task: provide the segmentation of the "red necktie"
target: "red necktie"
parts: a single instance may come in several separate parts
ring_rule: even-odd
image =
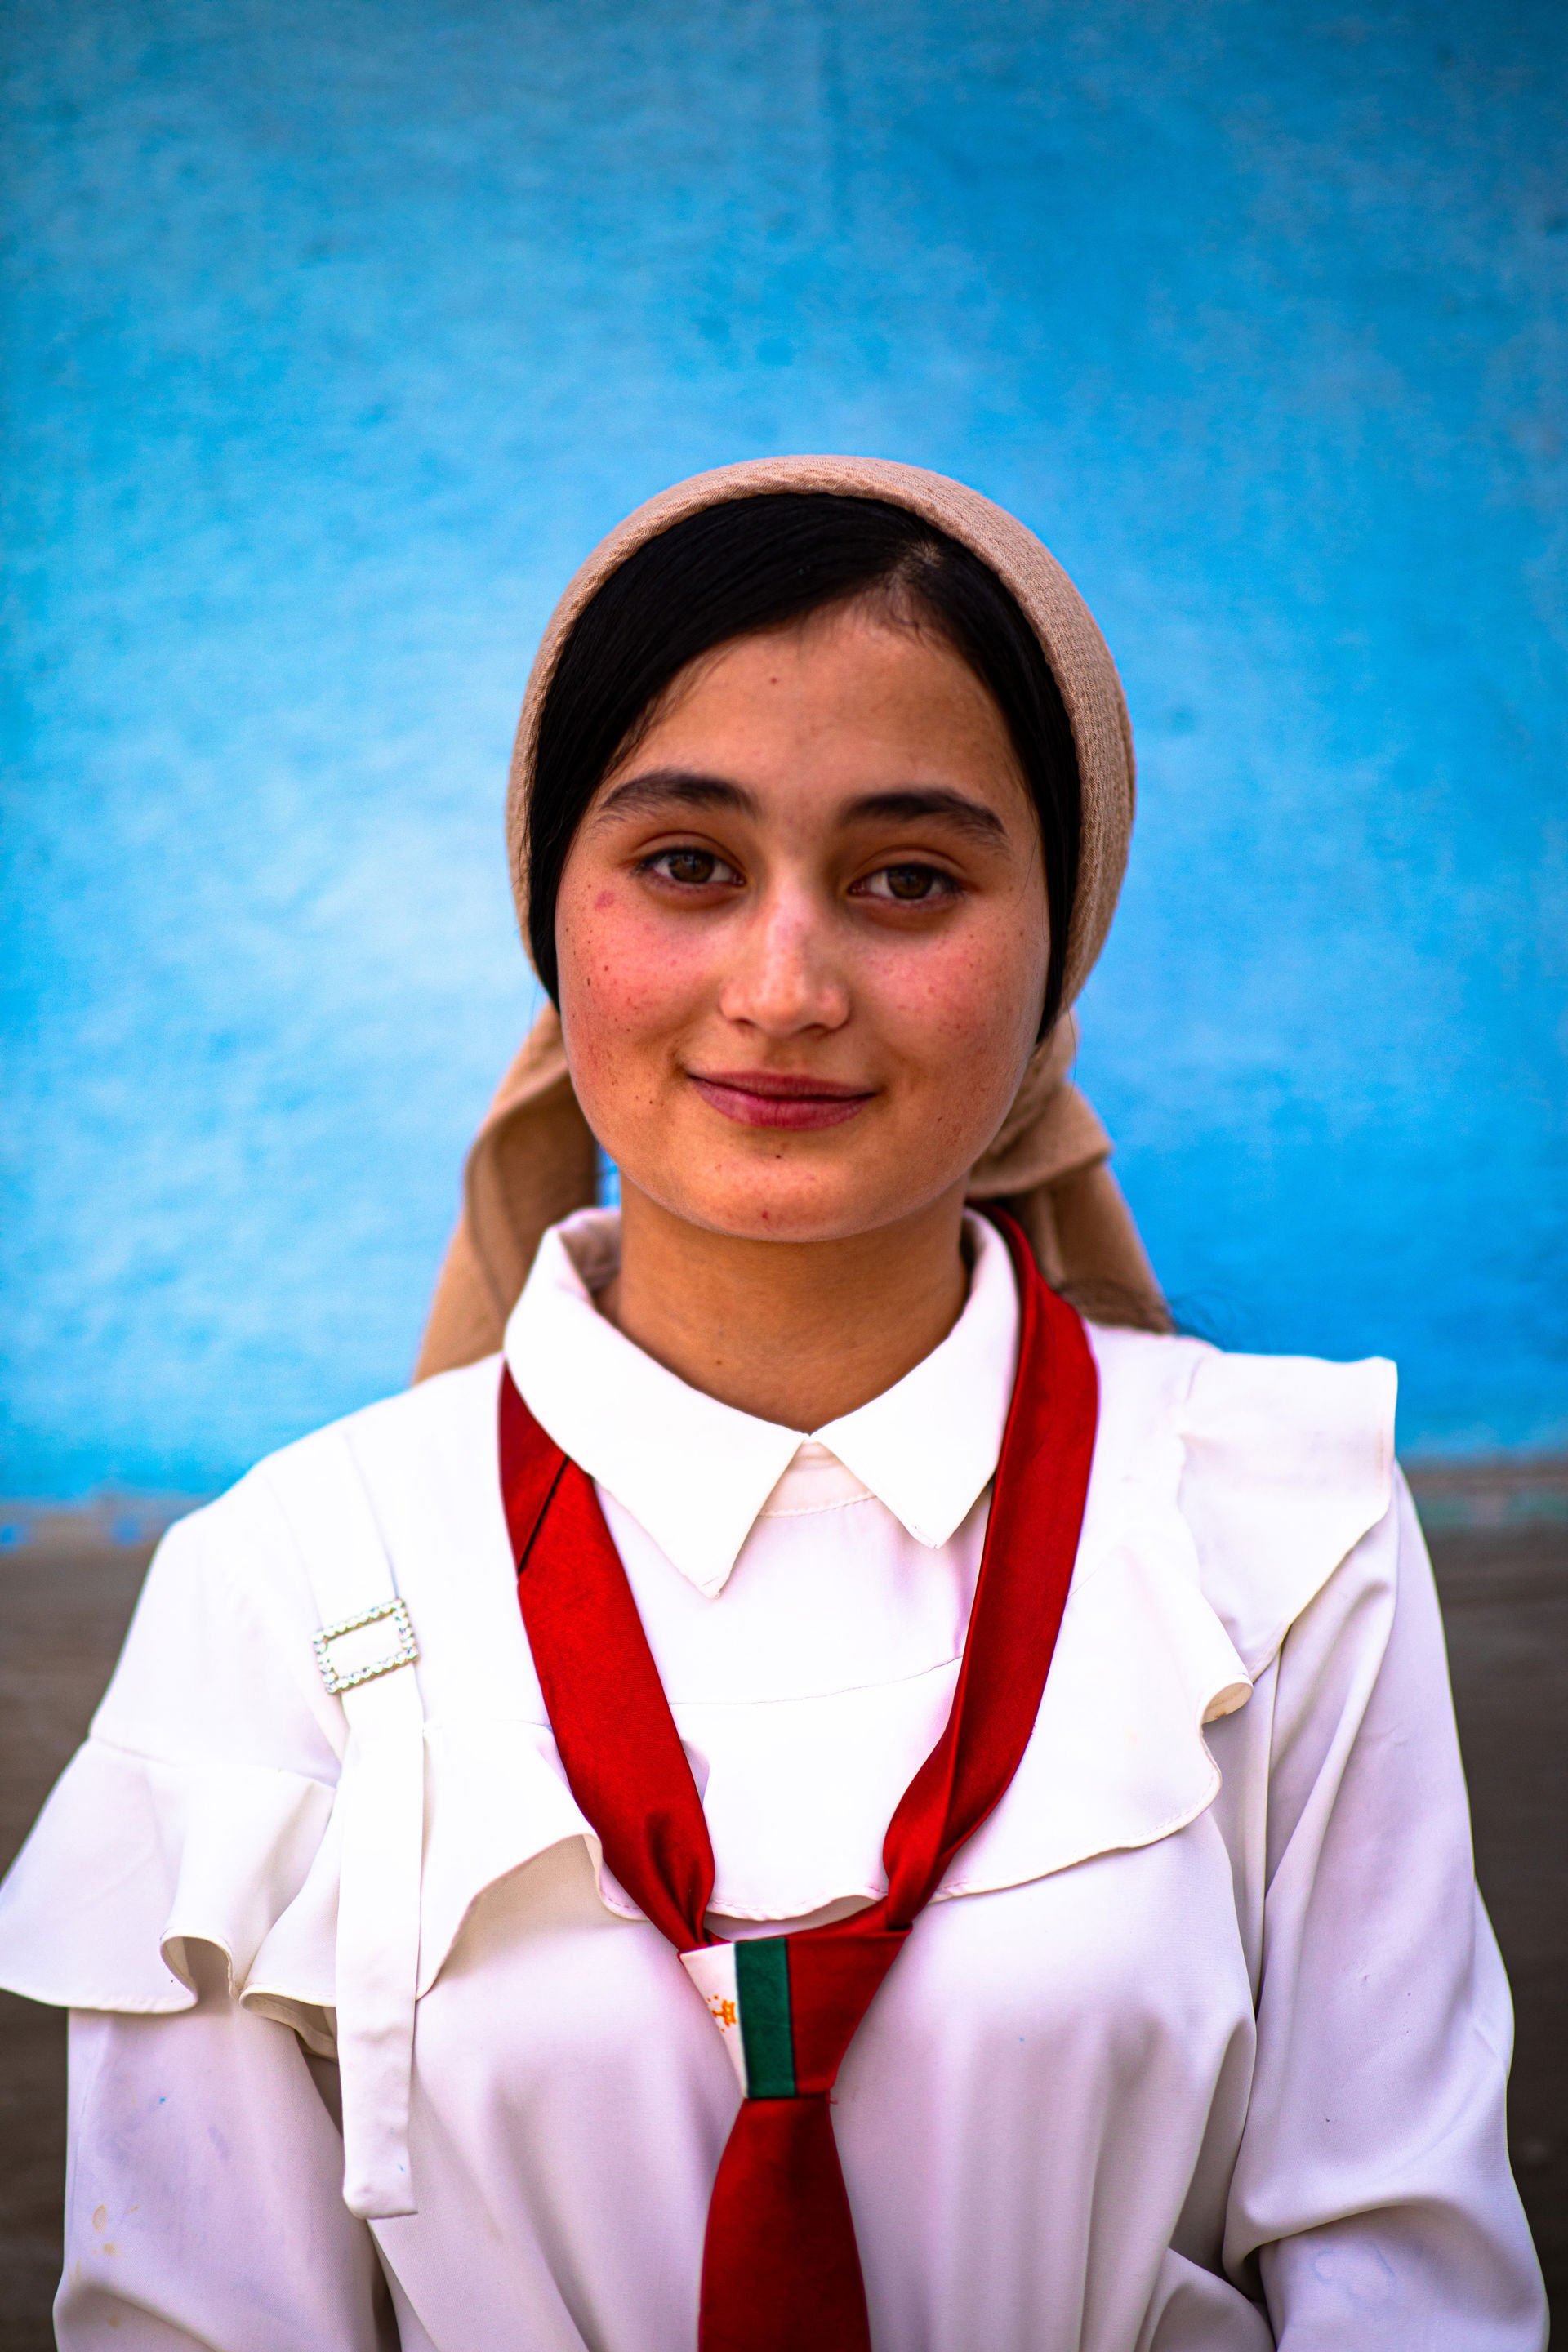
[[[883,1847],[888,1895],[853,1917],[788,1935],[737,1941],[734,1953],[748,2089],[721,2158],[708,2216],[701,2283],[699,2352],[869,2352],[868,2321],[855,2234],[833,2132],[828,2096],[857,2026],[954,1854],[993,1811],[1012,1780],[1036,1722],[1076,1559],[1097,1423],[1098,1377],[1079,1317],[1044,1283],[1017,1226],[1000,1215],[1021,1295],[1020,1350],[957,1691],[946,1727],[896,1808]],[[501,1485],[525,1626],[565,1777],[620,1885],[680,1953],[720,1942],[706,1927],[715,1866],[701,1805],[626,1576],[588,1475],[542,1432],[503,1369],[500,1407]]]

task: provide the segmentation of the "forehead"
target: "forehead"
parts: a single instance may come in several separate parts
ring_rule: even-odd
[[[748,782],[764,782],[772,776],[803,782],[802,770],[825,782],[866,781],[868,771],[893,771],[904,781],[956,782],[1005,793],[1025,789],[1008,729],[987,688],[955,649],[936,630],[853,605],[813,615],[802,624],[740,637],[704,655],[678,675],[605,783],[655,762],[743,769]]]

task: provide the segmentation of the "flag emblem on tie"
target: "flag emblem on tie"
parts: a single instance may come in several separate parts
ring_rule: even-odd
[[[790,1993],[789,1939],[782,1936],[726,1942],[681,1953],[682,1962],[715,2023],[746,2097],[791,2099],[797,2095]]]

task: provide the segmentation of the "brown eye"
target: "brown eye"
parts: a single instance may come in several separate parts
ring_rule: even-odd
[[[921,863],[902,862],[879,867],[852,887],[850,895],[869,900],[933,908],[941,905],[953,903],[963,895],[962,885],[942,868]]]
[[[705,888],[718,882],[732,884],[740,881],[736,870],[714,853],[695,845],[667,850],[647,860],[645,869],[661,880],[687,888]]]

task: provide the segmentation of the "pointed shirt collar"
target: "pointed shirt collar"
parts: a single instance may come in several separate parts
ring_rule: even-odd
[[[899,1382],[865,1405],[810,1433],[741,1412],[688,1385],[637,1348],[598,1312],[592,1296],[614,1272],[620,1237],[617,1213],[588,1209],[547,1231],[504,1335],[505,1357],[526,1404],[547,1433],[632,1516],[678,1570],[710,1598],[721,1592],[757,1518],[801,1446],[814,1439],[888,1508],[920,1544],[934,1550],[950,1540],[994,1474],[1012,1389],[1017,1349],[1018,1299],[1005,1244],[987,1221],[969,1214],[964,1226],[973,1267],[965,1307],[947,1337]]]

